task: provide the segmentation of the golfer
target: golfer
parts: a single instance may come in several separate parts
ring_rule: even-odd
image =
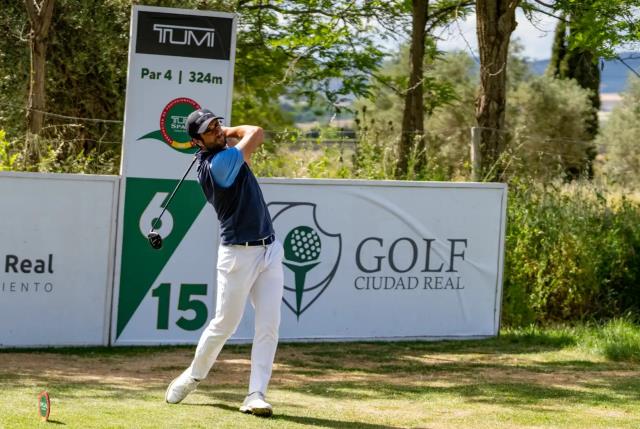
[[[247,125],[232,127],[223,127],[218,116],[206,109],[199,109],[188,116],[186,126],[193,143],[201,149],[196,155],[198,160],[198,178],[207,199],[214,207],[220,223],[220,244],[217,263],[217,295],[215,316],[201,335],[192,363],[182,374],[172,381],[166,392],[165,401],[172,404],[179,403],[198,386],[199,382],[206,377],[226,341],[235,331],[242,317],[246,302],[249,297],[255,310],[255,332],[251,354],[251,370],[248,394],[240,408],[242,412],[263,416],[272,416],[272,407],[265,399],[277,345],[283,287],[282,246],[275,238],[270,215],[256,179],[248,165],[251,155],[263,141],[263,132],[260,127]],[[209,263],[208,255],[203,255],[200,262]]]

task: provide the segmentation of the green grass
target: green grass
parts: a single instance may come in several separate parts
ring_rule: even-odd
[[[306,427],[339,428],[634,428],[640,427],[640,327],[624,320],[617,320],[602,326],[584,325],[576,327],[505,329],[499,338],[474,341],[281,344],[268,397],[275,407],[275,416],[268,420],[240,414],[237,409],[243,398],[248,380],[249,346],[227,346],[211,375],[180,405],[169,406],[163,402],[165,387],[190,361],[194,347],[82,348],[0,351],[0,428],[62,427],[77,428],[299,428]],[[52,400],[51,422],[46,423],[37,420],[36,397],[43,388],[50,392]]]

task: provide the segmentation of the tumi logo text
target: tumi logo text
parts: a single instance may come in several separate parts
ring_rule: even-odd
[[[207,28],[186,26],[162,24],[157,23],[153,25],[153,31],[158,32],[158,42],[164,44],[188,46],[194,45],[199,47],[203,45],[210,48],[214,47],[215,35],[215,30],[212,28]]]

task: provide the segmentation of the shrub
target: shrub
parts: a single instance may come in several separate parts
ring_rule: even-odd
[[[563,80],[542,76],[520,84],[516,88],[509,96],[506,121],[513,139],[512,148],[518,159],[511,164],[511,170],[517,174],[544,180],[549,180],[559,176],[571,178],[591,177],[590,164],[594,151],[588,129],[588,125],[593,113],[588,91],[582,88],[574,80]]]
[[[637,144],[640,139],[640,79],[630,79],[631,84],[629,90],[624,94],[622,103],[614,109],[596,141],[598,145],[604,147],[606,151],[606,157],[603,170],[610,182],[633,188],[640,189],[640,149]]]
[[[503,322],[517,326],[529,323],[612,318],[628,312],[640,314],[640,294],[638,290],[640,273],[640,206],[624,196],[617,198],[590,184],[561,185],[553,184],[545,186],[519,182],[510,188],[506,240]]]

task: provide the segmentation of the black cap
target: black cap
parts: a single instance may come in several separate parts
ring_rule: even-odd
[[[209,125],[213,120],[218,119],[224,119],[221,117],[217,116],[212,112],[208,109],[198,109],[190,114],[187,118],[186,127],[187,131],[191,138],[199,138],[200,134],[206,131]]]

